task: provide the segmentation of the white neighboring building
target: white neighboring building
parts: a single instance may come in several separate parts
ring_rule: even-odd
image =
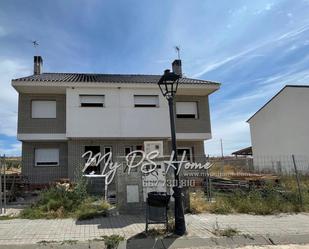
[[[293,165],[292,155],[295,155],[296,163],[299,170],[304,171],[309,171],[309,85],[287,85],[281,90],[269,101],[261,108],[247,121],[250,126],[254,164],[255,168],[262,170],[273,170],[277,171],[290,172],[294,170]]]

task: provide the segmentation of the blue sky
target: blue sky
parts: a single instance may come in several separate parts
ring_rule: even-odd
[[[221,82],[223,87],[210,97],[213,139],[206,143],[206,154],[220,154],[220,137],[223,141],[225,154],[251,144],[249,128],[246,120],[281,88],[287,84],[309,84],[309,0],[281,0],[274,1],[220,0],[216,1],[206,0],[194,0],[190,1],[176,0],[137,1],[129,0],[118,1],[90,0],[28,1],[2,0],[0,4],[0,107],[0,154],[20,154],[20,143],[16,141],[17,95],[10,85],[10,79],[32,74],[33,54],[37,53],[43,56],[45,72],[143,73],[160,74],[177,57],[173,46],[180,45],[183,64],[183,70],[186,76]],[[39,40],[40,46],[35,52],[30,40]]]

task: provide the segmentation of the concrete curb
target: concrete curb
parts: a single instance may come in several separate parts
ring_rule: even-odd
[[[224,248],[235,248],[243,246],[256,245],[256,246],[269,245],[296,244],[309,244],[309,235],[297,235],[275,236],[267,236],[257,235],[253,236],[249,235],[237,235],[239,236],[229,237],[198,238],[174,238],[152,239],[139,239],[124,241],[119,245],[118,249],[146,249],[148,248],[159,249],[194,248],[198,247],[209,248],[219,247]]]
[[[117,249],[161,249],[192,248],[190,249],[199,248],[207,249],[214,248],[235,248],[243,246],[256,245],[256,246],[271,245],[296,244],[309,244],[309,236],[307,233],[302,235],[269,236],[255,235],[256,236],[247,235],[240,235],[232,237],[222,237],[202,238],[198,237],[162,238],[156,238],[136,239],[121,241]],[[0,249],[100,249],[104,248],[104,241],[91,241],[89,242],[80,242],[69,244],[50,243],[43,245],[38,244],[20,245],[0,245]]]

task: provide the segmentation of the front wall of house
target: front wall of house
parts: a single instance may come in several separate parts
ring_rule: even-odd
[[[68,168],[67,153],[68,155],[67,146],[67,142],[22,142],[22,175],[26,177],[30,184],[46,184],[52,182],[61,178],[68,178]],[[59,166],[35,166],[35,149],[42,149],[45,148],[55,148],[59,149]]]
[[[18,134],[34,134],[32,133],[38,134],[42,133],[47,134],[51,133],[56,134],[54,133],[61,134],[65,134],[66,130],[66,96],[57,94],[31,94],[19,93],[18,116]],[[31,111],[32,107],[31,106],[33,100],[56,100],[56,118],[32,118]]]
[[[162,96],[158,89],[126,89],[120,88],[83,88],[67,89],[67,136],[73,138],[120,138],[159,137],[161,138],[170,136],[170,131],[168,111],[167,101]],[[81,107],[79,94],[97,94],[105,96],[104,107]],[[159,95],[159,107],[134,107],[134,95]]]
[[[67,89],[67,95],[53,94],[19,94],[18,129],[18,138],[21,140],[34,140],[50,138],[66,140],[66,137],[73,138],[122,138],[170,138],[169,112],[166,100],[157,89],[134,89],[104,88],[92,89],[78,88],[76,89]],[[211,133],[208,96],[186,96],[177,96],[176,101],[195,101],[198,105],[198,118],[176,118],[176,130],[179,138],[188,140],[207,139],[211,138]],[[56,100],[56,118],[32,118],[31,113],[31,104],[33,100]],[[80,107],[79,94],[101,94],[105,95],[105,107],[101,108],[88,108]],[[159,95],[159,107],[143,108],[134,107],[134,95]]]
[[[192,101],[197,102],[198,114],[198,118],[194,119],[195,118],[190,119],[184,118],[176,118],[176,127],[177,133],[211,133],[210,117],[209,106],[208,96],[191,96],[177,95],[175,101],[184,101],[184,102],[188,101]]]
[[[143,146],[145,140],[90,140],[70,139],[68,142],[68,175],[70,179],[77,179],[80,175],[85,162],[82,156],[85,152],[85,146],[100,146],[100,151],[103,156],[104,152],[104,147],[111,147],[113,155],[113,161],[121,161],[125,160],[125,148],[132,146],[134,147],[139,146]],[[202,157],[203,161],[205,157],[204,146],[204,141],[178,141],[177,144],[178,148],[190,148],[192,152],[194,161]],[[169,156],[171,152],[171,143],[167,140],[163,140],[163,147],[165,156]],[[160,141],[158,140],[146,140],[149,141]]]
[[[83,168],[85,161],[82,156],[85,152],[85,146],[100,146],[100,150],[101,154],[104,154],[104,147],[111,147],[113,155],[113,161],[121,161],[125,160],[125,148],[128,147],[143,146],[145,140],[86,140],[82,140],[70,139],[68,142],[68,152],[69,166],[69,170],[68,174],[70,179],[76,179],[80,176],[82,168]],[[163,141],[164,154],[168,155],[169,151],[167,145],[167,140]],[[151,140],[146,140],[149,141]],[[153,140],[156,141],[158,140]]]
[[[144,144],[144,140],[78,140],[72,139],[68,141],[68,163],[69,167],[68,172],[69,179],[78,179],[81,174],[85,161],[82,157],[82,155],[85,151],[85,146],[100,146],[101,153],[104,154],[104,147],[111,147],[113,154],[113,162],[117,162],[120,163],[125,161],[125,148],[129,146],[139,146]],[[115,179],[108,188],[109,191],[114,191],[117,195],[117,203],[118,207],[121,212],[140,212],[144,206],[143,197],[142,175],[140,170],[134,170],[129,174],[124,169],[122,165],[116,172]],[[193,161],[205,160],[204,151],[204,145],[202,141],[178,141],[177,146],[180,148],[191,148],[193,153]],[[127,190],[127,186],[137,186],[138,190],[138,202],[128,203],[127,198],[128,195]],[[167,140],[163,140],[164,155],[168,156],[170,153],[170,142]],[[104,185],[96,184],[103,190]],[[174,173],[170,171],[171,174]]]

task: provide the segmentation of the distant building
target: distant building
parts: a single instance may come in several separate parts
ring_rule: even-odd
[[[254,166],[262,170],[290,171],[293,170],[293,165],[292,154],[296,158],[298,169],[308,171],[309,141],[309,86],[303,85],[287,85],[281,90],[269,101],[252,116],[248,121],[250,128],[254,161]]]
[[[248,147],[238,150],[234,152],[232,152],[232,156],[233,155],[236,157],[240,156],[244,157],[248,156],[252,156],[252,146],[251,146],[249,147]]]

